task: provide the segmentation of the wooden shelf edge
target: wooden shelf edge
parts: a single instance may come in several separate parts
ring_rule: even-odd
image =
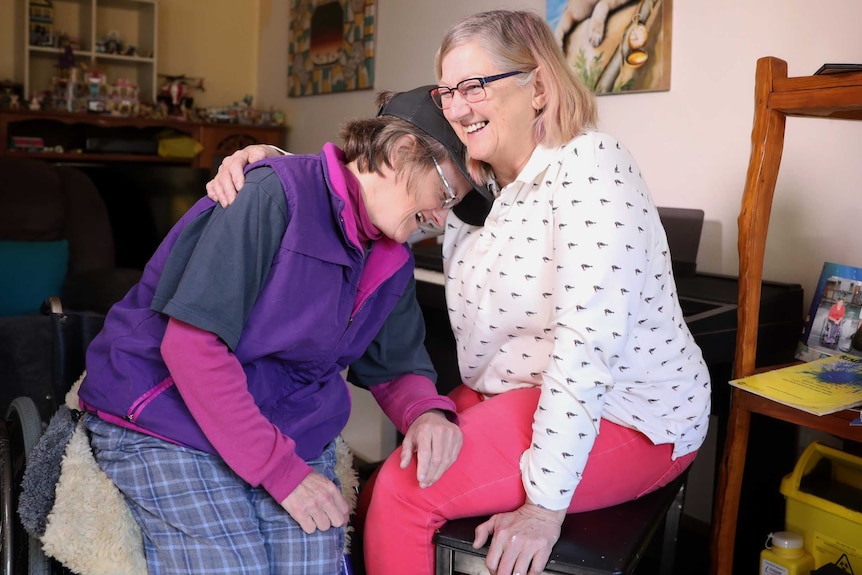
[[[189,159],[167,158],[158,156],[138,154],[102,153],[65,153],[43,152],[32,152],[9,150],[6,157],[24,157],[51,161],[74,162],[106,162],[157,163],[186,164],[192,164],[196,159]]]
[[[833,88],[842,87],[852,87],[862,84],[862,72],[849,72],[847,73],[822,75],[816,76],[804,76],[780,78],[776,78],[773,84],[772,93],[778,93],[796,92],[807,91],[820,91]]]
[[[744,393],[735,394],[735,398],[739,403],[738,407],[745,410],[831,434],[849,440],[862,442],[862,427],[851,426],[850,422],[859,416],[859,412],[854,410],[844,410],[831,414],[819,416],[808,413],[751,393],[741,389]]]

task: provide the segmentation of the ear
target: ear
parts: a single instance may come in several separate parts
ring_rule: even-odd
[[[415,145],[415,137],[410,134],[403,134],[396,140],[395,145],[395,150],[400,150],[405,147],[409,148]]]
[[[538,67],[535,72],[535,76],[533,82],[533,86],[532,107],[537,113],[544,109],[547,101],[547,93],[545,88],[545,84],[543,76],[543,67]]]
[[[404,159],[405,157],[409,157],[411,152],[416,145],[416,140],[414,136],[409,134],[404,134],[397,139],[391,149],[391,153],[389,159],[390,164],[398,171],[403,167]]]
[[[406,171],[408,159],[415,155],[416,139],[412,134],[405,134],[400,136],[390,146],[387,160],[388,166],[381,166],[384,177],[388,177],[395,176],[393,181],[397,182],[402,177],[410,173]]]

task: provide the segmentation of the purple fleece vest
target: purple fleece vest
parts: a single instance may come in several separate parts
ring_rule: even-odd
[[[350,412],[349,394],[340,372],[362,355],[401,296],[413,272],[412,258],[407,247],[386,239],[377,242],[366,262],[360,249],[348,240],[342,216],[346,195],[341,164],[332,160],[333,152],[329,148],[330,166],[326,153],[310,156],[288,156],[266,161],[278,174],[286,196],[289,217],[280,248],[234,351],[247,376],[249,389],[264,416],[295,441],[297,454],[307,460],[316,456],[344,428]],[[215,207],[211,201],[204,197],[174,226],[147,265],[141,281],[108,313],[104,328],[87,351],[87,376],[78,395],[88,407],[120,419],[129,427],[210,453],[214,450],[185,407],[162,360],[159,348],[169,318],[149,309],[166,259],[180,232],[190,221]],[[231,418],[231,406],[224,406],[225,418]]]

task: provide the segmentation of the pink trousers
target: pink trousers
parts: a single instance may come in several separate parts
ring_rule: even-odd
[[[537,406],[539,390],[534,388],[511,391],[486,400],[465,386],[460,386],[450,393],[457,406],[464,439],[463,447],[457,460],[438,482],[426,489],[419,488],[416,476],[415,457],[412,465],[402,470],[399,466],[400,448],[388,457],[374,479],[369,504],[368,497],[369,484],[362,496],[368,507],[361,527],[367,575],[391,575],[395,573],[410,573],[414,575],[434,575],[433,535],[447,520],[515,510],[526,501],[519,469],[519,458],[530,445],[532,418]],[[572,513],[607,507],[639,497],[668,483],[681,474],[695,458],[695,452],[672,461],[672,445],[655,445],[642,433],[602,420],[600,431],[568,510]]]

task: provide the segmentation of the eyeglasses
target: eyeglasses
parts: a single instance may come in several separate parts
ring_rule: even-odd
[[[512,71],[504,73],[490,76],[465,79],[460,82],[453,88],[445,86],[438,86],[428,91],[432,99],[438,108],[445,110],[451,106],[454,92],[458,91],[465,100],[470,103],[474,103],[479,102],[485,99],[486,95],[484,87],[488,84],[498,80],[525,73],[522,71]]]
[[[448,196],[442,203],[442,209],[451,209],[459,200],[459,198],[453,190],[443,172],[441,167],[435,157],[431,156],[437,171],[443,183]]]

